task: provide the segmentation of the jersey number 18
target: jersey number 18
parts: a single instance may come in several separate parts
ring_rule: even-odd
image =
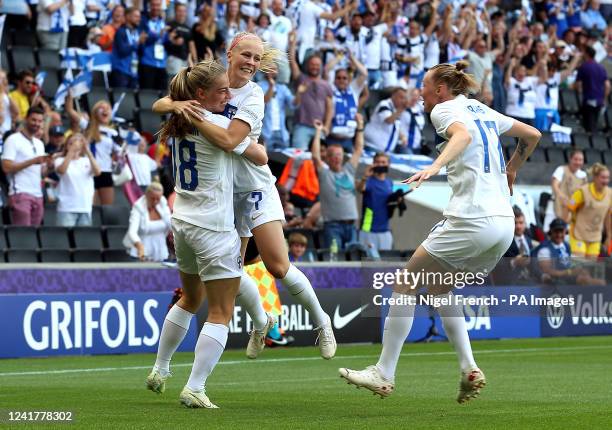
[[[178,170],[178,180],[182,189],[188,191],[194,191],[198,185],[198,173],[195,167],[197,160],[196,158],[195,143],[187,140],[181,140],[177,145],[175,140],[173,159],[175,179],[176,181],[176,173]],[[187,182],[186,171],[189,171],[189,182]]]

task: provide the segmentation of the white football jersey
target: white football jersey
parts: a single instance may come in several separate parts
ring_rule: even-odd
[[[173,138],[172,150],[176,197],[173,213],[173,217],[197,226],[214,231],[230,231],[234,229],[233,190],[233,154],[226,152],[209,142],[195,130],[181,139]],[[224,116],[205,112],[204,118],[220,127],[227,128],[230,121]]]
[[[537,96],[535,90],[538,83],[538,78],[527,76],[520,82],[513,77],[510,78],[510,84],[507,90],[508,97],[507,98],[506,114],[515,117],[532,119],[535,118],[535,105]]]
[[[547,109],[558,110],[559,98],[560,74],[561,73],[557,72],[544,83],[538,83],[536,87],[536,94],[537,96],[535,104],[535,109]]]
[[[262,122],[264,115],[264,96],[263,91],[260,86],[251,81],[239,89],[230,89],[232,97],[222,114],[230,120],[236,118],[245,122],[250,126],[251,131],[247,137],[257,141],[262,129]],[[261,189],[275,183],[275,178],[267,165],[259,166],[238,154],[244,153],[244,148],[237,147],[234,151],[233,167],[234,175],[234,192],[239,193]]]
[[[476,100],[461,95],[452,100],[436,105],[431,113],[431,120],[439,137],[448,142],[447,130],[453,123],[459,122],[465,125],[473,139],[462,154],[447,164],[447,178],[452,190],[450,202],[443,215],[461,218],[475,218],[493,216],[513,216],[502,148],[499,136],[512,128],[514,120],[497,112]],[[446,146],[445,141],[441,146]]]

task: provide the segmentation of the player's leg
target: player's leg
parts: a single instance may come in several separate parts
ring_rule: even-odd
[[[205,393],[206,380],[218,362],[225,348],[229,331],[228,325],[233,314],[234,302],[239,287],[240,277],[227,279],[207,280],[205,284],[208,298],[208,317],[199,335],[195,350],[195,357],[191,373],[187,384],[180,395],[180,400],[183,405],[194,408],[218,408],[208,398]]]
[[[261,258],[270,274],[279,280],[295,299],[307,309],[317,327],[317,329],[322,358],[329,359],[335,355],[336,345],[330,318],[323,310],[309,280],[298,268],[289,262],[288,253],[281,222],[277,220],[259,225],[252,230]]]

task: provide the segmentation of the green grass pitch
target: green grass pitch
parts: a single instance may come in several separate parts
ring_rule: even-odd
[[[337,356],[331,361],[320,360],[317,348],[266,349],[260,359],[252,361],[246,359],[242,350],[227,351],[209,381],[207,390],[212,400],[220,406],[220,410],[189,410],[178,404],[178,394],[188,378],[193,353],[179,353],[173,361],[173,375],[164,395],[157,395],[145,389],[144,380],[155,357],[151,354],[0,360],[0,409],[5,417],[8,410],[31,411],[49,410],[74,412],[75,422],[71,424],[14,424],[11,428],[207,429],[383,429],[517,429],[530,428],[553,429],[612,429],[612,337],[584,337],[523,340],[475,341],[473,345],[477,361],[487,376],[488,384],[479,398],[464,405],[456,404],[455,398],[459,377],[455,355],[448,343],[412,344],[405,345],[398,369],[395,394],[383,400],[366,390],[347,385],[337,374],[337,367],[362,368],[376,361],[381,345],[339,346]]]

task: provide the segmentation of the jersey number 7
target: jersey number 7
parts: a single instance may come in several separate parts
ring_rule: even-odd
[[[484,172],[489,174],[490,170],[490,166],[489,143],[488,139],[490,130],[492,131],[497,141],[497,145],[498,149],[500,165],[502,174],[505,174],[505,164],[501,142],[495,121],[488,121],[474,120],[480,132],[484,148]]]

